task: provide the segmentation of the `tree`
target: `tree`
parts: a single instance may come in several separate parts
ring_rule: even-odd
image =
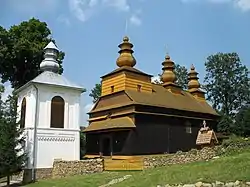
[[[246,136],[244,137],[250,136],[250,105],[244,105],[239,111],[236,116],[234,125],[233,126],[233,132],[237,135],[242,136]]]
[[[95,84],[95,86],[91,91],[89,95],[91,97],[92,97],[93,100],[92,100],[94,104],[101,95],[101,84],[99,83],[97,84]]]
[[[80,159],[82,159],[86,152],[86,137],[85,132],[84,134],[81,130],[80,135]]]
[[[15,95],[13,96],[9,96],[5,104],[1,103],[1,110],[2,108],[0,119],[0,130],[1,128],[0,135],[0,178],[2,177],[6,177],[7,175],[7,186],[9,186],[10,182],[10,177],[11,175],[19,173],[24,165],[26,157],[26,155],[23,150],[24,146],[23,130],[19,128],[19,124],[17,121],[16,100],[16,96]]]
[[[186,67],[184,66],[178,65],[180,64],[175,64],[175,68],[174,71],[176,75],[177,79],[176,84],[180,86],[184,89],[187,89],[188,87],[187,88],[188,84],[188,71]]]
[[[21,22],[19,25],[15,25],[11,26],[9,30],[7,30],[0,26],[0,74],[3,82],[10,81],[13,88],[15,89],[20,87],[37,76],[40,73],[39,66],[44,57],[43,56],[43,48],[51,41],[55,42],[50,36],[51,32],[46,23],[45,22],[41,22],[37,19],[33,18],[28,21]],[[58,56],[58,60],[60,67],[59,73],[63,73],[62,63],[65,54],[61,50]]]
[[[242,64],[239,57],[237,53],[218,53],[208,57],[205,63],[206,69],[206,75],[204,80],[207,93],[208,100],[212,102],[213,107],[219,111],[224,115],[232,119],[243,104],[249,101],[249,92],[250,94],[248,71],[247,67]]]
[[[178,65],[180,64],[175,64],[175,67],[174,72],[176,76],[177,80],[176,79],[176,84],[180,86],[184,89],[187,89],[188,81],[188,71],[186,67],[184,66]],[[157,79],[153,80],[153,83],[157,84],[161,84],[160,78],[161,76],[161,74],[158,74],[159,79]]]

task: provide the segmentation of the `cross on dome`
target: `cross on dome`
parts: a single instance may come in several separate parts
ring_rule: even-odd
[[[43,71],[50,71],[56,73],[59,71],[59,65],[57,61],[57,57],[59,52],[59,50],[53,42],[51,41],[44,49],[45,54],[44,55],[44,59],[41,63],[40,65],[40,69]]]

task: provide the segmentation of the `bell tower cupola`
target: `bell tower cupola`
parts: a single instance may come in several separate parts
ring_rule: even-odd
[[[44,59],[41,63],[40,65],[40,69],[43,71],[50,71],[56,73],[59,71],[59,65],[57,61],[57,57],[59,52],[59,50],[52,41],[44,48]]]

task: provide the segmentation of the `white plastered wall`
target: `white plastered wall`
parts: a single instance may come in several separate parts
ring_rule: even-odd
[[[35,161],[36,168],[52,168],[54,159],[73,160],[79,160],[80,156],[80,139],[79,135],[80,127],[80,102],[81,92],[77,90],[73,89],[52,86],[46,85],[37,85],[38,91],[38,103],[39,107],[38,114],[39,112],[37,127],[37,136],[36,157]],[[28,168],[32,168],[33,158],[33,151],[35,119],[36,104],[37,92],[34,86],[31,86],[23,90],[19,93],[18,102],[18,109],[19,115],[21,110],[21,104],[24,97],[26,98],[26,112],[25,127],[26,145],[26,149],[29,157],[27,165]],[[60,96],[64,99],[65,103],[64,118],[64,129],[50,128],[51,99],[55,96]]]

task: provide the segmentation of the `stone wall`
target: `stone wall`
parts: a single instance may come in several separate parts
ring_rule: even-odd
[[[36,176],[37,179],[59,178],[76,175],[81,175],[85,174],[101,172],[104,170],[103,159],[99,158],[95,159],[89,159],[76,161],[72,161],[54,160],[53,168],[49,168],[37,169]],[[180,164],[189,163],[197,161],[203,161],[211,159],[219,154],[222,150],[220,146],[212,148],[204,148],[201,150],[192,150],[188,152],[178,152],[174,154],[170,154],[154,155],[144,156],[143,159],[144,169],[158,167],[175,164]],[[24,173],[24,178],[31,178],[31,169],[24,172],[22,172],[18,175],[12,177],[21,179]]]
[[[157,187],[250,187],[250,182],[247,182],[239,181],[238,180],[234,182],[224,182],[216,181],[212,183],[208,183],[198,182],[194,184],[181,184],[171,185],[167,184],[162,186],[163,185],[157,185]]]
[[[52,175],[53,178],[59,178],[76,175],[80,175],[92,173],[102,172],[103,170],[103,159],[99,159],[89,159],[77,161],[54,161]]]
[[[144,160],[144,168],[152,168],[156,167],[169,165],[176,164],[180,164],[189,163],[197,161],[202,161],[211,159],[216,156],[217,156],[217,154],[219,147],[216,147],[212,148],[204,148],[201,150],[196,150],[194,149],[188,152],[178,152],[174,154],[155,155],[145,156],[143,162]]]
[[[20,174],[13,175],[11,176],[12,180],[19,181],[24,181],[25,183],[29,183],[32,179],[32,169],[24,169],[24,170],[19,173]],[[52,176],[52,168],[38,168],[40,169],[36,169],[36,180],[45,179],[51,178]]]

